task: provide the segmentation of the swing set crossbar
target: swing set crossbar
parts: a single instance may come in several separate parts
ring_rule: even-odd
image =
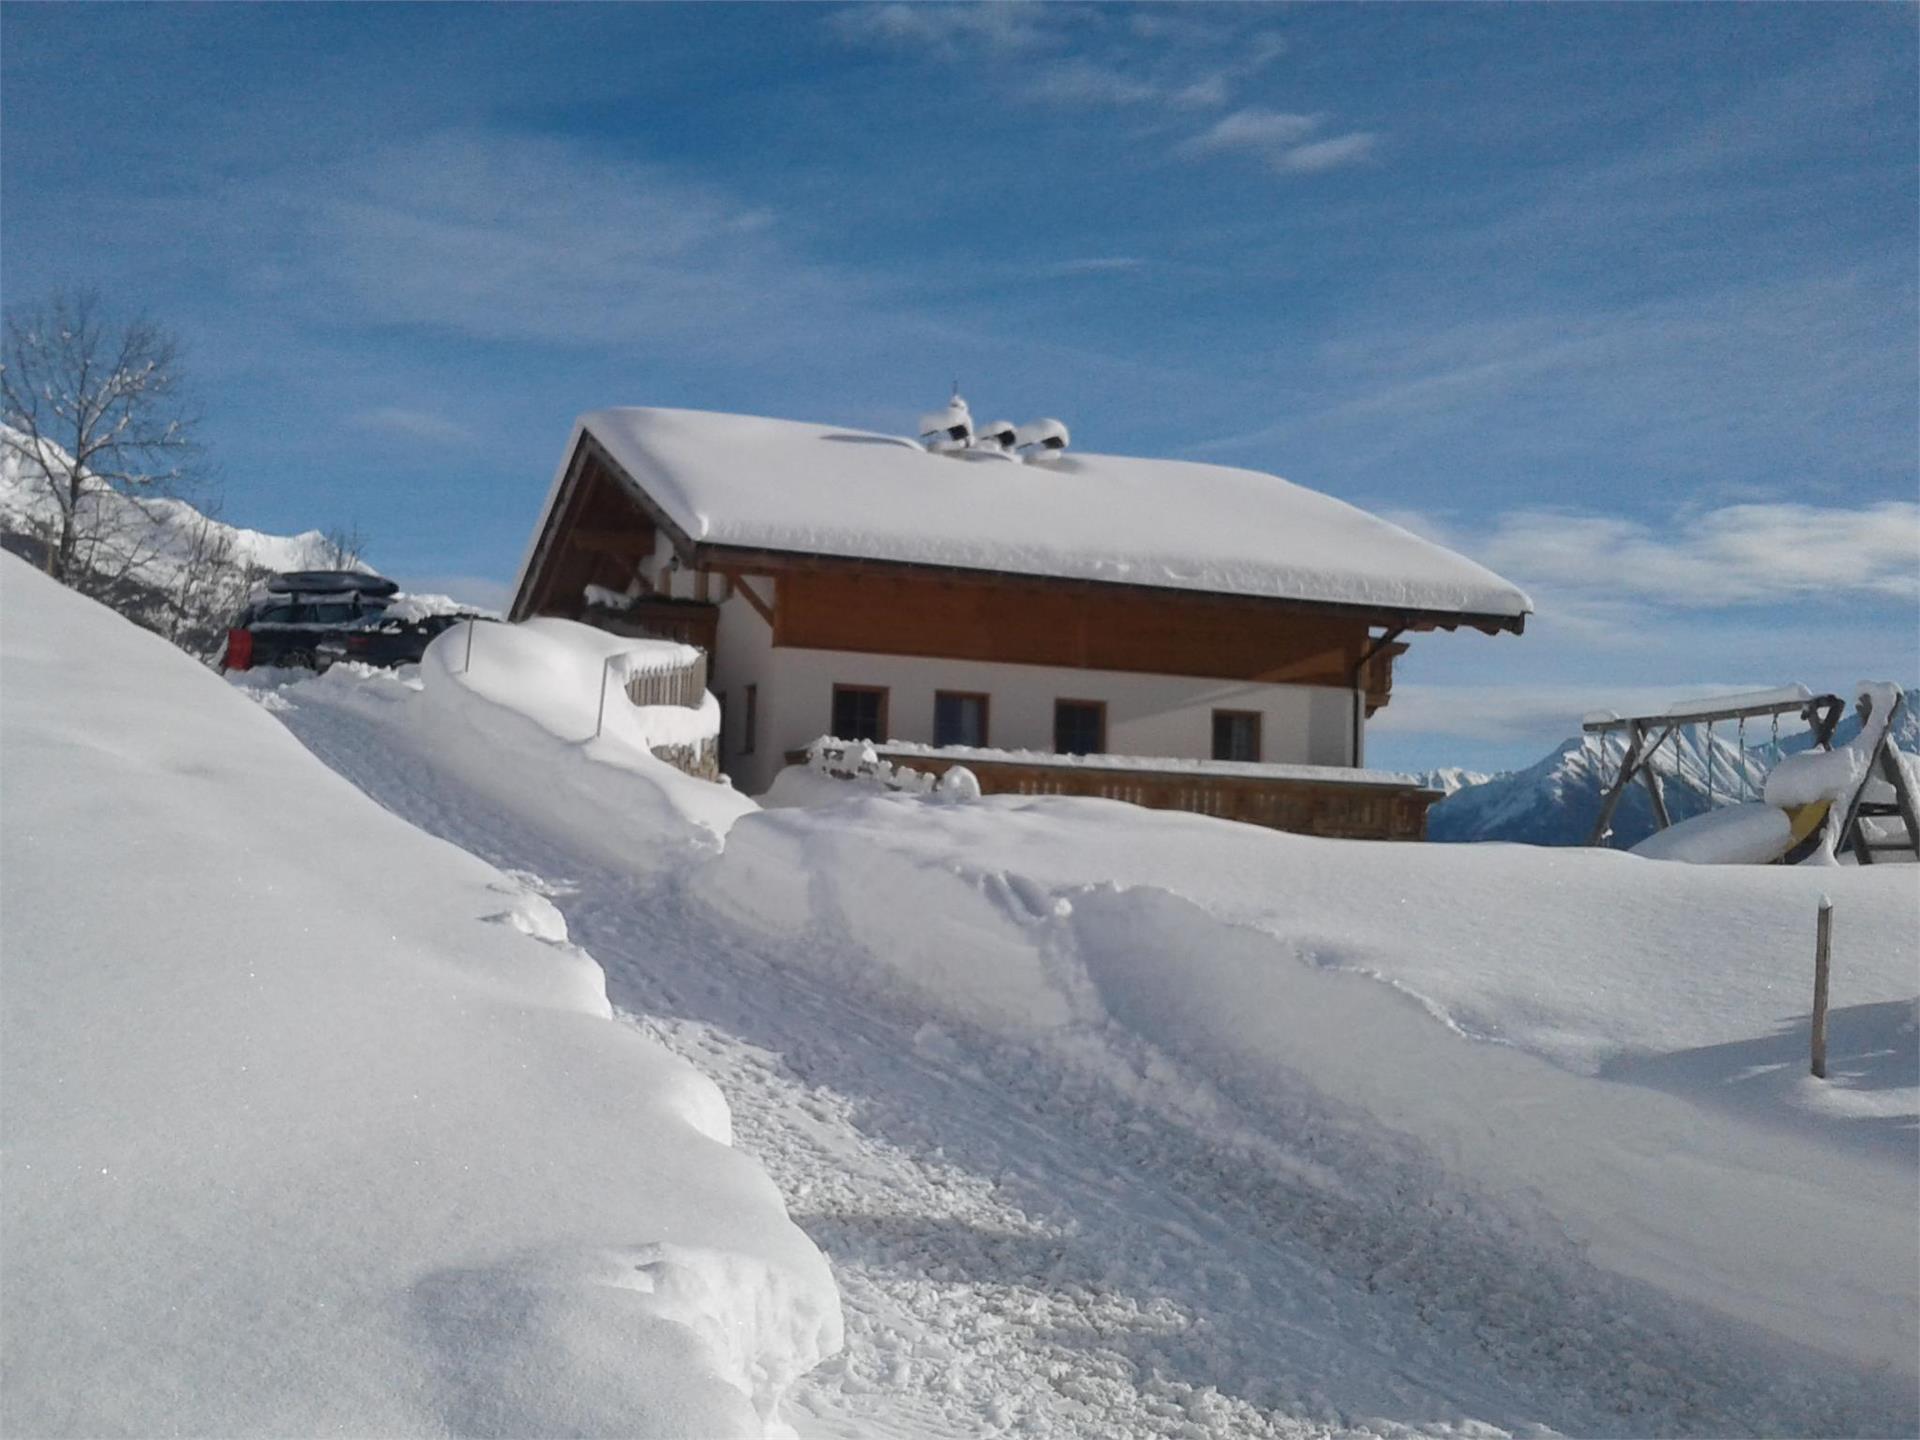
[[[1832,713],[1835,725],[1847,706],[1838,695],[1827,694],[1775,699],[1715,708],[1705,704],[1675,707],[1671,710],[1638,715],[1598,714],[1587,717],[1582,726],[1584,733],[1601,734],[1622,730],[1665,728],[1669,726],[1687,726],[1762,717],[1792,715],[1807,719],[1817,727],[1821,715]]]

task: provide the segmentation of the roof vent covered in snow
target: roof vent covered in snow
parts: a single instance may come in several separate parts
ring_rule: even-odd
[[[1022,457],[1029,460],[1053,458],[1066,449],[1070,441],[1069,430],[1063,422],[1052,418],[1042,418],[1019,427],[1015,436],[1015,446]]]
[[[945,409],[923,415],[920,422],[920,441],[929,451],[944,452],[964,450],[972,444],[974,436],[973,424],[967,403],[956,390]]]
[[[1011,421],[999,420],[981,428],[977,437],[977,443],[1005,452],[1012,452],[1015,447],[1017,430]]]

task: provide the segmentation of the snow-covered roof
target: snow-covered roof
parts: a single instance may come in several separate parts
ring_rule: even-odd
[[[688,539],[699,545],[932,565],[1216,593],[1488,618],[1516,625],[1533,608],[1527,594],[1481,565],[1339,500],[1264,473],[1207,463],[1068,452],[1029,462],[990,448],[937,456],[906,438],[820,424],[679,409],[615,408],[580,416],[561,473],[585,432],[592,436]]]

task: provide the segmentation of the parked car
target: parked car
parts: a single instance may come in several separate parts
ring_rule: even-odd
[[[396,582],[368,572],[304,571],[275,574],[259,587],[229,627],[221,668],[241,671],[262,665],[323,670],[341,659],[382,666],[418,663],[431,639],[452,625],[477,616],[460,611],[421,616],[400,616],[389,613],[398,590]]]

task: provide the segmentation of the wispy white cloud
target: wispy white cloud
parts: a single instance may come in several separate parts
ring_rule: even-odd
[[[1265,154],[1277,153],[1303,141],[1324,123],[1324,115],[1282,112],[1256,107],[1239,109],[1220,119],[1207,131],[1187,142],[1183,148],[1190,153],[1201,154],[1234,149],[1249,149]]]
[[[1020,80],[1019,93],[1022,97],[1062,106],[1098,105],[1125,106],[1159,100],[1165,93],[1160,85],[1111,67],[1084,60],[1074,60],[1047,67]]]
[[[1292,174],[1310,174],[1334,169],[1364,161],[1372,156],[1379,138],[1373,132],[1350,132],[1345,134],[1288,148],[1269,158],[1275,171]]]
[[[1858,507],[1827,507],[1796,503],[1738,504],[1697,512],[1680,511],[1659,528],[1624,517],[1525,510],[1504,515],[1476,550],[1494,568],[1546,577],[1566,588],[1635,596],[1669,605],[1710,608],[1818,597],[1869,597],[1920,602],[1920,503],[1889,500]]]
[[[1123,67],[1076,58],[1021,74],[1013,90],[1017,98],[1069,109],[1094,106],[1121,107],[1154,104],[1192,110],[1214,109],[1229,100],[1229,81],[1223,73],[1185,74],[1164,79],[1148,78]]]
[[[1108,275],[1132,273],[1144,268],[1147,262],[1140,257],[1126,256],[1094,256],[1067,259],[1045,266],[1040,273],[1046,278],[1069,278],[1079,276]]]
[[[1353,469],[1407,472],[1441,454],[1520,477],[1599,471],[1631,489],[1653,479],[1671,492],[1743,476],[1752,495],[1779,496],[1788,480],[1800,494],[1829,501],[1862,475],[1911,477],[1917,377],[1911,310],[1886,305],[1886,295],[1909,282],[1889,274],[1851,272],[1702,289],[1627,305],[1554,303],[1508,313],[1423,315],[1416,301],[1352,311],[1339,336],[1317,345],[1313,360],[1329,400],[1193,447],[1198,454],[1222,454],[1315,444],[1338,452]]]
[[[359,412],[349,417],[349,423],[360,429],[437,443],[463,443],[473,438],[472,432],[465,426],[443,415],[429,411],[396,406],[382,406]]]
[[[262,183],[245,199],[258,225],[284,228],[280,252],[299,257],[302,277],[334,307],[353,303],[376,322],[435,326],[477,337],[597,344],[670,337],[698,346],[840,320],[869,293],[862,281],[797,253],[774,215],[665,167],[611,158],[580,142],[464,129],[402,142],[342,160],[322,172],[287,174]]]
[[[978,67],[977,76],[1011,100],[1069,109],[1157,106],[1190,111],[1216,109],[1230,102],[1234,84],[1261,71],[1286,49],[1277,33],[1203,17],[1199,9],[1188,15],[1134,13],[1122,27],[1100,11],[1073,4],[998,3],[962,5],[892,3],[854,6],[829,12],[827,25],[843,42],[962,66],[986,56],[1021,57],[1019,66]]]
[[[1920,602],[1920,502],[1885,500],[1854,506],[1823,506],[1801,503],[1740,503],[1715,507],[1681,506],[1657,523],[1620,515],[1534,508],[1509,511],[1474,529],[1449,526],[1410,511],[1392,511],[1394,522],[1466,553],[1536,591],[1541,616],[1564,610],[1573,624],[1631,633],[1645,604],[1698,611],[1809,600]]]
[[[1179,150],[1187,155],[1204,155],[1238,151],[1253,154],[1281,175],[1316,173],[1362,162],[1374,153],[1378,137],[1370,132],[1354,132],[1314,139],[1328,118],[1323,114],[1294,113],[1249,106],[1224,116],[1209,129],[1183,143]]]
[[[848,42],[915,51],[946,60],[980,52],[1017,53],[1048,48],[1058,43],[1068,8],[999,0],[987,4],[901,3],[850,6],[833,12],[828,21],[836,33]]]
[[[1480,682],[1469,685],[1395,683],[1391,703],[1369,720],[1370,733],[1423,735],[1542,747],[1578,732],[1583,715],[1608,708],[1622,714],[1655,713],[1683,701],[1739,692],[1752,686],[1710,682],[1654,685],[1526,683],[1501,684]],[[1790,720],[1782,725],[1783,735],[1804,727]]]
[[[1248,77],[1262,71],[1287,52],[1290,44],[1282,31],[1267,27],[1248,28],[1242,21],[1252,7],[1183,5],[1152,8],[1136,7],[1127,13],[1127,28],[1133,36],[1149,42],[1157,52],[1181,51],[1217,54],[1229,52],[1221,62],[1221,72],[1228,80]]]

